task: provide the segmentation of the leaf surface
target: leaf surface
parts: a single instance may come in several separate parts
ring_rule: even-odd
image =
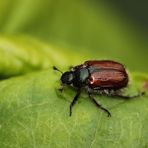
[[[8,68],[16,65],[15,60],[25,65],[18,68],[22,73],[27,71],[27,69],[34,71],[34,68],[43,69],[44,63],[47,70],[43,70],[42,72],[33,72],[24,76],[13,78],[0,82],[0,147],[6,148],[13,147],[22,147],[26,148],[30,147],[51,147],[62,148],[69,147],[73,148],[78,147],[82,148],[83,147],[87,148],[108,147],[112,148],[117,147],[142,147],[147,147],[148,130],[147,126],[148,114],[147,105],[148,107],[148,100],[147,95],[141,97],[128,100],[124,100],[120,98],[113,98],[96,96],[103,106],[110,110],[112,117],[108,118],[106,113],[97,108],[89,98],[85,92],[83,92],[80,98],[74,107],[71,118],[69,115],[69,106],[76,92],[67,87],[62,94],[57,90],[60,86],[60,73],[53,71],[51,67],[55,64],[63,70],[66,70],[70,64],[81,63],[82,57],[78,53],[70,55],[65,48],[60,54],[61,50],[53,46],[47,45],[41,42],[37,42],[33,41],[28,44],[28,40],[22,39],[17,40],[20,44],[15,44],[15,38],[11,38],[11,41],[5,38],[1,39],[1,43],[7,42],[7,46],[2,46],[0,54],[5,53],[9,50],[14,49],[11,55],[4,54],[3,58],[8,56],[14,58],[8,67],[7,73],[10,69]],[[144,90],[145,83],[148,81],[148,76],[140,73],[130,73],[132,79],[129,88],[123,91],[126,94],[133,95]],[[63,67],[64,63],[68,63],[67,67]],[[58,59],[54,58],[55,52],[58,57]],[[32,59],[35,53],[35,63]],[[12,69],[17,73],[19,71]],[[54,49],[54,54],[48,54],[53,52]],[[27,57],[29,61],[27,65]],[[10,71],[10,75],[12,75],[12,71]],[[25,58],[24,54],[26,54],[26,60]],[[7,61],[1,60],[5,63]],[[25,67],[24,71],[21,69]],[[28,52],[32,53],[27,55]],[[64,55],[67,60],[65,60]]]

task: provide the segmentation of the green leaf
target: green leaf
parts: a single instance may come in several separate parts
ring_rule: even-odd
[[[103,106],[110,110],[112,117],[108,118],[106,113],[96,107],[84,91],[83,93],[74,107],[71,118],[69,115],[69,106],[72,100],[75,95],[75,91],[67,87],[62,94],[57,90],[60,86],[60,73],[53,71],[52,66],[56,65],[62,70],[68,69],[68,66],[82,63],[87,57],[87,59],[91,58],[91,54],[82,56],[80,51],[76,53],[68,50],[56,47],[28,37],[13,37],[3,36],[0,40],[0,54],[2,58],[0,60],[2,64],[0,71],[2,76],[10,76],[18,74],[23,74],[31,71],[47,69],[41,72],[33,72],[24,76],[13,78],[0,82],[0,147],[7,148],[11,147],[15,148],[20,147],[28,148],[35,147],[50,147],[63,148],[68,147],[72,148],[79,147],[91,148],[104,147],[108,147],[112,148],[117,147],[134,147],[147,147],[148,131],[147,125],[148,115],[147,108],[148,102],[148,98],[146,95],[142,97],[127,100],[96,96],[97,100],[101,102]],[[131,83],[128,88],[123,91],[125,94],[132,95],[144,90],[145,83],[147,83],[148,78],[147,74],[131,73]]]
[[[148,99],[146,95],[142,97],[128,100],[124,100],[119,98],[116,99],[112,98],[96,96],[97,99],[100,100],[103,105],[110,110],[113,117],[109,118],[106,113],[102,111],[94,105],[84,92],[73,109],[73,113],[71,117],[69,115],[69,106],[75,94],[75,91],[68,88],[65,89],[63,93],[58,92],[60,74],[50,69],[42,72],[38,72],[26,75],[21,77],[3,81],[0,84],[0,147],[6,148],[13,147],[22,147],[26,148],[37,147],[56,147],[62,148],[69,147],[73,148],[78,147],[92,148],[103,147],[108,147],[112,148],[117,147],[147,147],[148,131],[147,125],[148,115],[147,109]],[[132,90],[140,91],[144,81],[148,79],[148,75],[142,76],[135,74],[133,77]],[[138,80],[138,83],[135,81]]]

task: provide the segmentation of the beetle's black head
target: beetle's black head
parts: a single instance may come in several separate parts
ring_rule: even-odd
[[[61,79],[62,83],[64,84],[68,84],[69,85],[73,83],[73,81],[74,77],[73,72],[69,71],[71,72],[66,72],[62,74]]]

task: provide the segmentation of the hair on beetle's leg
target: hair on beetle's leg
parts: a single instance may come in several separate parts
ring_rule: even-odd
[[[111,117],[111,114],[106,108],[102,107],[100,103],[89,93],[88,92],[89,98],[91,98],[93,101],[97,106],[108,114],[108,117]]]
[[[70,105],[70,117],[72,114],[72,108],[78,99],[79,95],[80,96],[81,91],[82,90],[78,89],[77,93]]]

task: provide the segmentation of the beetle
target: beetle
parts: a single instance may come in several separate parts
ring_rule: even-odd
[[[138,95],[132,96],[127,96],[122,94],[120,90],[123,88],[127,87],[129,82],[129,77],[124,65],[118,62],[110,60],[88,60],[90,61],[86,61],[82,64],[70,68],[70,70],[65,72],[64,73],[54,66],[53,65],[53,69],[62,73],[62,75],[60,79],[62,83],[62,86],[67,85],[71,86],[75,88],[77,92],[73,100],[70,105],[70,117],[72,114],[72,109],[74,105],[78,99],[83,89],[84,90],[88,93],[89,98],[93,100],[93,101],[97,106],[108,114],[108,116],[111,116],[111,113],[98,102],[93,95],[95,94],[108,96],[125,98],[125,99],[137,97],[142,95],[145,93],[139,93]],[[61,91],[63,90],[63,86],[60,90]]]

